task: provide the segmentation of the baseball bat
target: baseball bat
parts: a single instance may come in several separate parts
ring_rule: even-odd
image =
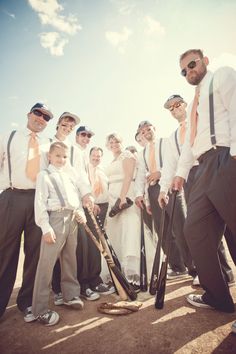
[[[121,266],[119,260],[111,243],[110,242],[110,241],[103,226],[100,217],[99,219],[99,215],[97,215],[96,218],[97,221],[102,233],[103,233],[104,236],[108,247],[112,256],[113,260],[117,267],[121,270]]]
[[[165,207],[164,207],[161,212],[160,228],[160,232],[158,236],[158,240],[155,254],[153,263],[151,277],[150,279],[149,292],[151,295],[155,295],[157,290],[157,282],[159,274],[160,263],[161,251],[163,237],[165,221]]]
[[[120,269],[116,266],[114,262],[110,251],[106,243],[106,240],[97,223],[94,215],[91,209],[89,208],[88,207],[88,211],[91,218],[93,222],[100,241],[102,246],[103,252],[109,257],[105,257],[106,260],[110,270],[115,274],[115,276],[118,280],[118,288],[116,282],[115,285],[119,294],[119,286],[123,287],[122,288],[126,293],[128,297],[132,300],[136,300],[137,296],[137,294],[132,286],[128,281],[125,276]]]
[[[146,292],[148,288],[147,273],[146,254],[145,243],[144,226],[143,213],[143,209],[141,209],[141,237],[140,244],[141,242],[140,253],[140,289],[142,292]]]
[[[161,266],[161,268],[157,283],[157,290],[155,300],[155,308],[160,309],[164,308],[164,301],[166,285],[166,281],[168,265],[168,260],[170,252],[170,242],[173,223],[174,211],[176,202],[176,198],[178,191],[173,191],[173,195],[171,208],[170,213],[170,218],[167,231],[166,237],[165,248]]]

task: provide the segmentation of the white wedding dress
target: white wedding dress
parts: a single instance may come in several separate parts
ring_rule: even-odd
[[[120,154],[117,159],[113,160],[107,168],[106,173],[109,180],[109,208],[107,216],[106,228],[106,232],[122,266],[122,269],[128,281],[132,282],[138,285],[140,284],[140,244],[141,226],[140,209],[134,204],[130,207],[122,211],[113,217],[108,217],[109,211],[119,197],[124,177],[124,172],[122,163],[124,158],[134,158],[133,154],[126,150]],[[154,255],[154,246],[149,235],[149,237],[145,239],[146,245],[146,250],[148,247],[148,272],[150,275],[150,270]],[[135,198],[134,189],[134,176],[128,191],[127,196],[134,202]],[[110,277],[106,266],[103,261],[102,277],[106,282]]]

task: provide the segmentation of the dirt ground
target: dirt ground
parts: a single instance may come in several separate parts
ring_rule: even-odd
[[[236,335],[231,333],[231,325],[236,319],[236,314],[226,314],[207,309],[197,309],[188,304],[185,299],[186,295],[192,292],[199,292],[198,288],[194,290],[191,285],[191,278],[187,278],[177,281],[168,281],[164,309],[159,311],[154,308],[154,299],[147,293],[139,293],[138,300],[144,303],[139,312],[124,316],[101,315],[97,310],[98,303],[103,301],[114,302],[118,301],[118,297],[114,295],[104,296],[97,301],[91,302],[85,301],[85,306],[82,312],[66,308],[63,306],[57,307],[52,304],[51,308],[57,310],[61,317],[60,321],[56,326],[46,327],[36,322],[30,323],[25,323],[15,304],[16,295],[20,284],[22,267],[20,266],[18,272],[16,284],[9,305],[5,314],[0,321],[0,354],[36,354],[40,353],[51,354],[98,353],[109,354],[114,353],[131,354],[135,353],[150,354],[154,353],[169,354],[173,353],[184,354],[210,353],[219,354],[236,354]],[[236,286],[230,289],[236,303]]]

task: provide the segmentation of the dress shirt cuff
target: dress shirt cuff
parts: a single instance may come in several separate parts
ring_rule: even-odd
[[[160,192],[164,192],[164,193],[168,194],[169,189],[168,185],[164,184],[160,184]]]
[[[54,232],[53,228],[49,225],[51,224],[44,222],[46,223],[44,223],[40,226],[42,231],[42,234],[45,235],[45,234],[50,232]]]
[[[175,176],[178,176],[184,178],[186,180],[189,173],[189,170],[185,168],[181,168],[181,167],[177,169]]]
[[[236,141],[235,143],[231,143],[230,151],[230,155],[232,156],[236,156]]]

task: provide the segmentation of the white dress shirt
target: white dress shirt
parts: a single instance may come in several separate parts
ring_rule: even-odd
[[[216,145],[221,146],[230,147],[230,154],[235,157],[236,153],[236,71],[229,67],[222,67],[215,72],[213,82],[214,107],[215,125]],[[198,109],[198,121],[196,138],[192,147],[190,145],[190,123],[188,123],[187,134],[179,162],[176,175],[186,179],[189,171],[193,165],[194,161],[204,153],[212,148],[212,145],[210,137],[210,126],[209,103],[209,87],[213,74],[209,70],[199,85],[200,89],[200,93]],[[191,111],[192,105],[190,105],[188,112],[188,119],[190,122]]]
[[[145,148],[142,152],[142,158],[140,154],[140,157],[138,163],[137,176],[136,174],[135,185],[135,193],[136,197],[143,196],[145,193],[145,187],[147,180],[147,173],[148,173],[147,169],[148,166],[149,169],[149,149],[150,143],[148,143]],[[160,143],[160,139],[156,139],[155,142],[155,155],[157,171],[161,171],[161,165],[159,149]],[[162,141],[161,154],[164,162],[164,158],[166,146],[166,139],[162,139]],[[143,156],[143,152],[144,150],[144,154]],[[145,159],[144,161],[144,157],[145,155]],[[146,166],[146,162],[147,163],[147,167]]]
[[[178,159],[179,161],[181,150],[182,152],[183,145],[180,140],[180,134],[181,126],[179,126],[177,130],[173,132],[166,142],[165,154],[160,182],[159,181],[160,187],[160,191],[163,192],[167,193],[176,174],[176,170],[178,165]],[[194,165],[198,165],[199,164],[197,160],[196,160],[194,164]],[[177,143],[176,141],[177,138]]]
[[[62,208],[58,195],[52,182],[49,176],[51,175],[56,181],[58,187],[62,195],[63,199],[65,203],[65,208],[71,210],[81,210],[82,208],[80,198],[80,193],[83,197],[87,192],[85,187],[85,190],[81,190],[81,183],[78,183],[78,179],[74,177],[71,173],[67,173],[65,169],[59,169],[54,166],[50,164],[48,168],[50,175],[46,170],[42,171],[38,174],[36,183],[35,206],[35,219],[36,223],[42,230],[43,234],[52,231],[52,229],[49,223],[49,211],[54,211],[61,210]]]
[[[11,177],[12,183],[12,187],[20,189],[35,189],[35,182],[28,178],[25,171],[28,155],[28,147],[30,136],[31,131],[27,128],[24,129],[15,133],[10,144]],[[7,152],[7,146],[10,134],[10,133],[0,139],[0,189],[4,190],[10,187],[9,174]],[[49,149],[50,142],[48,138],[43,138],[40,134],[36,134],[39,143],[40,159],[40,169],[44,169],[48,166],[48,162],[47,153]]]

